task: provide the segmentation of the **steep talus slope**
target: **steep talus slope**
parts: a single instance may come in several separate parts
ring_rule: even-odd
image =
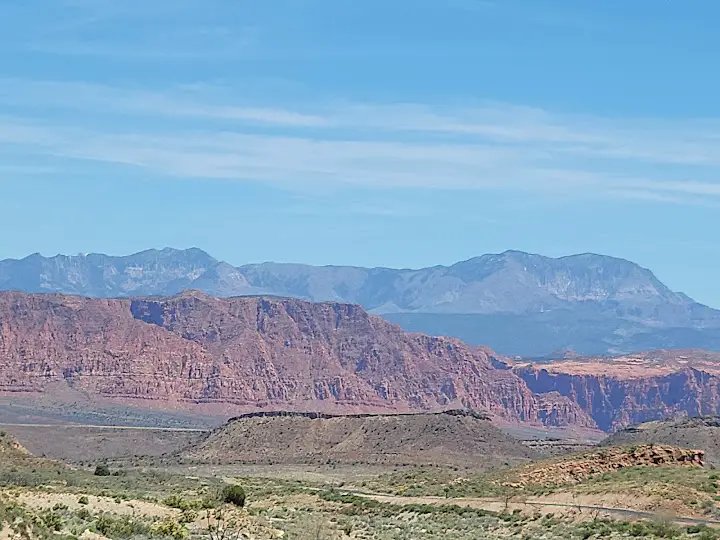
[[[177,250],[165,248],[119,258],[98,254],[46,258],[36,254],[21,260],[0,260],[0,290],[21,290],[27,292],[57,292],[100,297],[122,297],[144,295],[172,295],[191,288],[224,297],[265,294],[310,300],[359,304],[408,330],[437,335],[452,335],[474,345],[486,344],[504,354],[537,357],[568,347],[584,354],[620,353],[655,348],[702,348],[720,350],[720,313],[667,288],[650,271],[628,261],[607,256],[584,254],[555,259],[516,251],[486,255],[448,266],[436,266],[417,270],[267,263],[237,267],[217,260],[199,249]],[[525,339],[516,339],[519,331]]]
[[[247,298],[219,299],[195,292],[168,298],[98,299],[57,295],[0,294],[0,392],[42,392],[60,383],[89,396],[169,409],[209,410],[221,415],[259,409],[334,410],[343,412],[433,410],[456,406],[485,411],[512,421],[541,421],[537,399],[511,370],[494,368],[492,353],[483,349],[472,349],[453,339],[409,334],[380,318],[371,316],[358,306],[331,303],[315,304],[293,299]],[[554,425],[573,423],[593,424],[581,411],[565,401],[557,411],[548,410],[548,403],[543,403],[543,418]]]
[[[695,416],[720,414],[720,354],[703,351],[656,351],[612,358],[581,358],[542,364],[518,364],[513,370],[523,379],[532,391],[538,394],[555,393],[568,398],[579,406],[606,432],[626,426],[653,420],[660,420],[680,414]]]
[[[285,414],[274,416],[250,416],[237,418],[212,433],[203,441],[179,453],[185,460],[270,463],[324,463],[328,460],[353,463],[362,462],[379,463],[455,463],[476,462],[483,457],[489,462],[526,460],[534,456],[533,452],[518,441],[502,433],[486,419],[458,412],[429,414],[336,416]]]
[[[705,452],[706,463],[716,466],[720,465],[720,417],[680,417],[666,420],[649,422],[628,427],[618,431],[608,437],[602,444],[607,446],[623,445],[660,444],[696,448]]]

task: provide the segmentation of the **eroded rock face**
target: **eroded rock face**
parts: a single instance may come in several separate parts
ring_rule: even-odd
[[[720,354],[703,351],[655,351],[614,358],[598,358],[576,359],[539,365],[528,364],[516,366],[514,370],[534,393],[541,395],[551,393],[565,397],[580,406],[602,430],[610,431],[633,424],[673,417],[679,414],[693,416],[720,414]]]
[[[316,304],[292,299],[247,298],[220,299],[193,292],[169,298],[119,299],[95,299],[58,295],[33,295],[13,292],[0,294],[0,392],[43,392],[58,380],[89,395],[163,408],[187,408],[198,404],[213,406],[219,413],[230,414],[261,409],[320,410],[347,412],[429,410],[459,406],[485,411],[505,419],[563,425],[584,415],[567,400],[556,410],[544,402],[541,415],[537,399],[513,370],[493,368],[490,351],[470,348],[455,339],[410,334],[354,305],[331,303]]]

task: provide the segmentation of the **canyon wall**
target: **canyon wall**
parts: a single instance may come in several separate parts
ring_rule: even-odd
[[[628,425],[680,416],[720,415],[720,354],[703,351],[654,351],[615,358],[593,358],[554,362],[550,364],[527,364],[515,366],[514,371],[534,393],[542,395],[550,393],[564,397],[576,404],[592,418],[599,428],[605,431],[612,431]]]
[[[490,351],[471,348],[454,339],[409,334],[380,318],[371,316],[358,306],[334,303],[317,304],[293,299],[253,298],[220,299],[191,291],[171,298],[98,299],[50,294],[40,295],[9,292],[0,294],[0,392],[43,393],[59,381],[88,396],[168,409],[191,408],[195,405],[212,406],[218,414],[229,415],[259,410],[327,411],[344,413],[436,410],[459,407],[475,409],[510,421],[541,422],[559,426],[583,416],[581,410],[567,411],[567,404],[548,415],[546,402],[541,416],[538,400],[513,370],[493,368]]]

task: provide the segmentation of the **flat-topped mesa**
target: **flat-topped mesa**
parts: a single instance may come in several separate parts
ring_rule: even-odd
[[[348,418],[349,419],[382,418],[391,417],[395,418],[410,414],[414,415],[464,417],[473,418],[478,420],[489,421],[492,419],[489,415],[482,413],[465,409],[449,409],[441,411],[431,411],[404,413],[371,413],[349,414],[333,414],[318,412],[282,411],[263,411],[247,413],[238,415],[228,420],[228,423],[255,418],[296,418],[319,419]]]
[[[0,392],[42,393],[65,388],[86,399],[179,412],[194,412],[217,418],[262,411],[286,411],[334,414],[387,413],[470,409],[504,421],[613,430],[626,425],[677,415],[720,414],[720,354],[700,351],[659,351],[615,358],[577,358],[546,364],[514,364],[483,347],[469,347],[456,339],[409,333],[356,305],[327,302],[318,304],[296,299],[263,297],[217,298],[191,290],[170,298],[98,299],[52,294],[0,293]]]
[[[351,414],[356,413],[431,411],[451,408],[472,409],[511,421],[540,422],[537,401],[522,380],[509,369],[495,369],[488,350],[473,349],[455,339],[411,334],[355,305],[262,297],[221,299],[190,291],[170,298],[95,299],[73,296],[0,292],[0,392],[44,392],[59,382],[92,398],[172,410],[198,410],[224,417],[255,411],[282,410]],[[556,424],[565,423],[567,404],[555,414],[546,415]]]
[[[479,466],[493,461],[510,462],[526,461],[535,456],[534,451],[503,432],[482,416],[464,411],[451,411],[444,413],[331,415],[314,413],[281,413],[252,414],[233,419],[204,438],[179,453],[180,458],[194,461],[213,462],[219,459],[245,463],[325,463],[329,462],[417,464],[426,463],[465,464]]]

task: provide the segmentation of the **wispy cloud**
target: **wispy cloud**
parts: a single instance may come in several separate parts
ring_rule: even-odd
[[[71,170],[76,160],[128,166],[167,176],[270,182],[300,190],[309,185],[446,189],[526,190],[575,197],[615,197],[669,204],[694,204],[720,197],[720,122],[715,119],[693,121],[631,120],[558,114],[535,108],[497,103],[486,103],[458,109],[422,104],[360,104],[348,102],[307,102],[290,107],[239,99],[234,91],[205,85],[150,90],[77,83],[7,79],[0,81],[0,115],[0,146],[21,149],[24,153],[48,156],[63,163],[52,164]]]

